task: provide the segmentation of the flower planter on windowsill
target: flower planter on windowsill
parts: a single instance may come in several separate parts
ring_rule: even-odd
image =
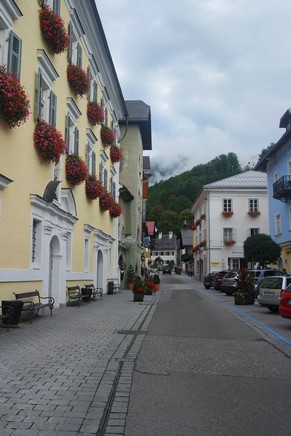
[[[18,78],[15,76],[8,74],[6,67],[2,65],[0,68],[0,117],[5,121],[9,128],[12,128],[20,126],[20,124],[25,122],[29,116],[30,103],[24,90]]]
[[[258,211],[248,211],[248,215],[252,216],[250,217],[255,217],[260,216],[260,212]]]
[[[67,156],[66,163],[66,178],[68,183],[72,186],[76,186],[80,184],[88,178],[88,170],[85,163],[78,155],[72,154]]]
[[[101,133],[101,140],[104,146],[107,147],[115,144],[115,134],[112,128],[102,125],[101,128],[100,135]]]
[[[33,135],[34,143],[34,147],[43,162],[53,162],[56,164],[58,163],[61,155],[65,153],[66,149],[66,145],[62,135],[55,127],[43,120],[36,123]]]
[[[224,243],[224,245],[229,246],[233,245],[237,242],[236,241],[232,240],[225,240]]]
[[[81,97],[86,94],[87,94],[90,88],[90,79],[88,75],[81,67],[76,65],[70,64],[67,69],[67,78],[70,85],[70,86],[75,94]]]
[[[85,190],[86,188],[86,194],[89,199],[94,200],[103,195],[104,195],[104,188],[102,184],[99,180],[98,181],[96,176],[94,176],[90,175],[86,181],[86,185]]]
[[[91,101],[89,101],[87,107],[87,116],[90,123],[91,124],[94,126],[95,126],[98,124],[102,124],[104,121],[104,112],[102,107],[98,103]]]
[[[231,217],[233,214],[233,212],[231,211],[223,211],[222,214],[224,217]]]
[[[62,18],[57,14],[47,5],[46,6],[43,0],[41,4],[41,9],[39,10],[40,24],[41,31],[42,35],[49,47],[52,54],[59,54],[63,52],[68,48],[70,40],[69,36],[66,31],[64,22]]]

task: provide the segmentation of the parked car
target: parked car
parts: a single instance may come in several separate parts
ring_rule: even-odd
[[[284,289],[282,290],[281,291],[279,299],[279,311],[280,315],[284,318],[290,319],[291,321],[291,284],[287,286],[285,290]]]
[[[214,286],[215,290],[222,290],[221,285],[222,287],[222,281],[224,277],[229,271],[227,271],[223,270],[225,271],[220,271],[216,273],[214,281]]]
[[[215,279],[216,273],[209,273],[208,275],[204,277],[203,283],[205,288],[208,289],[209,289],[215,285],[214,281]]]
[[[291,282],[291,276],[271,276],[264,278],[260,285],[259,292],[257,299],[260,305],[267,307],[270,311],[274,312],[278,312],[279,310],[280,295],[281,291],[286,289]]]
[[[168,266],[164,266],[163,269],[163,274],[171,274],[171,268]]]
[[[264,278],[270,276],[283,276],[284,274],[284,272],[280,271],[280,270],[268,268],[269,269],[261,269],[249,270],[249,273],[252,274],[255,280],[255,291],[257,296],[258,296],[259,290],[260,285]]]
[[[224,292],[228,295],[232,295],[237,289],[237,285],[238,277],[239,273],[236,271],[231,271],[227,273],[223,278],[221,287],[223,292]]]

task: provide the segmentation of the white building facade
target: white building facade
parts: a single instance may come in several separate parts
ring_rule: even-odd
[[[231,269],[238,270],[245,265],[243,247],[244,241],[250,236],[257,233],[269,234],[268,202],[267,191],[267,173],[250,170],[203,186],[193,205],[191,210],[194,215],[193,234],[194,275],[200,279],[208,273]]]

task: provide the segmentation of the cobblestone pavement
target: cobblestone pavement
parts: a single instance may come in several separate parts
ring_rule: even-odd
[[[55,309],[51,318],[48,308],[30,323],[22,322],[8,332],[4,328],[0,329],[0,436],[69,435],[123,435],[135,359],[140,348],[160,295],[146,296],[143,303],[134,303],[131,291],[124,290],[114,295],[104,295],[103,299],[78,306]]]

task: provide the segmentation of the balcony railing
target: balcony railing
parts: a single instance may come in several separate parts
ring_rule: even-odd
[[[273,184],[273,198],[285,202],[289,199],[291,199],[291,177],[290,175],[287,175],[283,176],[279,179]]]

